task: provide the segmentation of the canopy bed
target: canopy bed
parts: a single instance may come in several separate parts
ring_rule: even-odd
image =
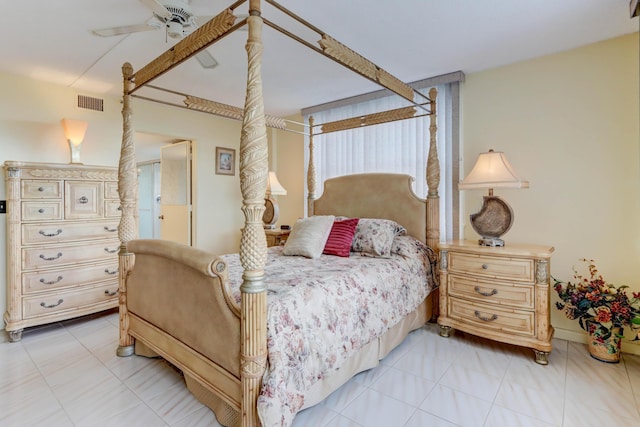
[[[287,121],[264,114],[261,77],[262,29],[263,23],[305,44],[309,44],[262,17],[260,0],[249,0],[249,17],[238,21],[233,12],[244,0],[235,3],[134,74],[131,64],[124,64],[123,131],[118,184],[122,213],[119,229],[119,295],[120,333],[118,355],[160,355],[183,371],[188,389],[213,411],[224,426],[289,425],[297,411],[317,403],[352,376],[374,366],[412,331],[437,315],[436,252],[439,239],[439,170],[435,139],[436,92],[433,88],[426,97],[273,1],[266,2],[321,35],[320,47],[308,47],[407,99],[409,107],[319,125],[309,122],[308,216],[295,224],[286,245],[267,249],[262,219],[268,171],[267,126],[286,129]],[[217,256],[198,249],[160,240],[137,240],[137,181],[130,102],[138,89],[243,25],[248,25],[248,71],[244,110],[188,95],[183,99],[187,108],[242,120],[239,173],[245,220],[238,254]],[[420,200],[411,189],[412,178],[408,175],[371,173],[334,178],[325,182],[322,197],[316,198],[313,135],[422,116],[429,115],[431,120],[427,166],[428,197]],[[328,239],[342,248],[333,255],[319,255],[329,249]],[[342,237],[337,228],[348,234],[346,249]]]

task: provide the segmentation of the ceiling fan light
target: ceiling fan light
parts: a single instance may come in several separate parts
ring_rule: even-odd
[[[205,50],[203,50],[196,55],[196,58],[202,67],[206,69],[212,69],[218,66],[218,63],[214,57]]]
[[[172,38],[175,39],[179,39],[183,37],[183,26],[181,23],[172,21],[167,21],[169,22],[166,22],[167,31],[167,35]]]

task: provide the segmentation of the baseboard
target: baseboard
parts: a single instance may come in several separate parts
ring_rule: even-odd
[[[586,344],[587,342],[587,334],[583,332],[574,331],[572,330],[562,329],[555,327],[554,334],[554,338],[562,339],[568,341]],[[640,341],[634,342],[627,340],[622,340],[621,352],[636,355],[640,355]]]

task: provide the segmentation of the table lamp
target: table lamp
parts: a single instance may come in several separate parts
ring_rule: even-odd
[[[514,214],[510,206],[501,198],[493,195],[493,188],[529,188],[529,182],[521,179],[514,171],[503,152],[497,152],[491,149],[487,152],[480,154],[473,168],[464,180],[459,183],[459,189],[463,190],[483,188],[488,188],[488,196],[483,196],[483,204],[480,211],[470,215],[471,224],[473,228],[481,237],[479,244],[485,246],[504,246],[505,242],[500,237],[508,231],[512,226]]]
[[[265,211],[263,215],[264,229],[275,229],[279,214],[279,207],[276,199],[271,197],[275,195],[286,195],[287,191],[279,182],[274,171],[269,171],[265,200]]]

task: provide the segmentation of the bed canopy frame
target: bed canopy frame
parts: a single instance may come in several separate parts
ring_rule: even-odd
[[[308,214],[313,216],[316,182],[314,155],[314,135],[430,115],[429,148],[427,163],[426,244],[436,249],[439,242],[439,202],[438,189],[440,177],[436,139],[436,90],[432,87],[427,97],[272,0],[263,0],[320,36],[318,47],[261,16],[261,0],[239,0],[233,4],[135,73],[130,63],[123,64],[123,135],[119,164],[118,184],[122,213],[118,233],[121,242],[119,254],[119,294],[120,334],[117,354],[124,357],[133,354],[134,338],[128,334],[128,323],[126,278],[135,261],[135,255],[127,251],[127,243],[137,238],[137,175],[132,120],[132,97],[168,104],[168,102],[135,94],[140,88],[146,87],[184,96],[184,105],[170,104],[177,106],[242,121],[239,155],[240,187],[243,199],[242,210],[245,220],[240,243],[240,259],[244,272],[241,288],[240,321],[241,352],[240,356],[242,397],[241,408],[241,425],[246,426],[260,425],[256,408],[262,378],[267,362],[266,324],[267,308],[267,284],[264,277],[264,268],[267,257],[267,248],[262,219],[268,171],[267,127],[288,130],[288,120],[265,114],[262,91],[261,65],[262,53],[262,27],[266,25],[290,37],[317,52],[402,97],[409,102],[410,106],[323,124],[315,124],[310,117],[307,129],[310,154],[307,174]],[[245,104],[241,108],[157,87],[149,84],[155,79],[245,25],[249,27],[246,48],[248,61]],[[239,19],[232,13],[245,2],[249,2],[249,17]]]

